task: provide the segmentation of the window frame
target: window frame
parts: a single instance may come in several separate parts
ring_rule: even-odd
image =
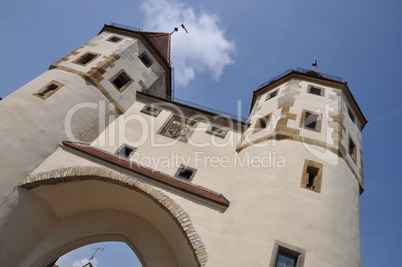
[[[226,137],[228,130],[226,129],[224,129],[220,127],[212,125],[209,125],[208,130],[207,128],[206,133],[223,139]],[[216,129],[221,130],[221,132],[217,132]]]
[[[266,95],[265,101],[269,100],[277,96],[279,92],[279,89],[275,90],[271,91],[273,92],[268,92],[267,97]]]
[[[313,131],[317,132],[321,132],[322,124],[322,114],[307,110],[303,110],[302,113],[302,115],[300,121],[300,128],[302,128]],[[313,128],[306,126],[307,113],[318,116],[317,117],[317,121],[316,119],[315,127]]]
[[[304,265],[304,261],[306,254],[306,250],[293,246],[278,240],[275,240],[272,253],[270,262],[269,267],[276,267],[277,265],[278,256],[281,252],[292,256],[296,258],[296,262],[295,267],[303,267]]]
[[[45,100],[47,99],[59,90],[65,85],[61,83],[54,80],[53,80],[47,84],[39,90],[37,92],[33,93],[33,95],[43,100]],[[56,86],[56,88],[54,89],[48,89],[52,86]]]
[[[88,51],[89,52],[87,52],[76,59],[71,63],[77,64],[82,66],[86,66],[92,62],[97,58],[101,55],[100,54]],[[86,57],[90,55],[93,55],[94,57],[85,63],[79,62],[81,61]]]
[[[350,119],[355,125],[356,122],[356,117],[350,106],[347,106],[347,112]]]
[[[181,179],[179,180],[190,181],[190,183],[193,179],[197,171],[197,169],[187,166],[183,164],[182,163],[176,172],[174,176],[176,178]],[[180,174],[184,172],[185,171],[191,171],[191,175],[188,178],[180,176]]]
[[[322,188],[323,167],[323,164],[318,163],[310,160],[305,160],[303,171],[301,179],[301,185],[300,183],[301,188],[307,189],[315,192],[320,193]],[[308,170],[309,168],[313,168],[317,169],[317,173],[313,180],[313,185],[310,187],[306,186],[310,183],[310,179]]]
[[[255,133],[261,131],[265,129],[270,125],[271,121],[272,113],[268,113],[270,114],[267,114],[258,118],[257,119],[254,125],[253,133]],[[265,125],[265,126],[263,125],[264,123]]]
[[[145,51],[141,53],[138,57],[144,65],[148,68],[151,66],[152,66],[153,62],[152,58],[151,58]]]
[[[357,154],[358,152],[356,144],[353,139],[352,139],[350,135],[349,134],[348,143],[348,153],[349,155],[352,159],[355,164],[357,163],[358,154],[357,156]],[[351,150],[351,144],[353,144],[353,148]],[[354,151],[351,151],[352,150]],[[352,152],[354,153],[351,153]]]
[[[120,93],[126,90],[134,81],[124,70],[125,69],[122,69],[109,79],[110,82],[119,93],[120,91]],[[118,76],[123,76],[123,75],[127,77],[128,79],[128,80],[123,86],[119,88],[115,83],[115,81],[120,77]],[[124,79],[125,79],[125,77],[121,77]]]
[[[156,117],[161,113],[162,109],[160,107],[153,104],[146,104],[141,110],[140,112],[147,114],[151,116]],[[150,109],[152,110],[149,110]]]
[[[125,143],[124,143],[116,150],[115,154],[120,158],[123,159],[130,160],[131,156],[136,152],[137,148],[135,147],[130,146]],[[124,155],[123,157],[121,154],[123,149],[129,149],[132,151],[126,156]]]
[[[313,85],[309,85],[307,89],[307,93],[318,96],[320,96],[324,97],[325,95],[325,88],[320,87]],[[320,93],[319,94],[313,93],[315,92],[311,91],[315,89],[320,90]]]
[[[123,40],[123,38],[115,35],[111,36],[106,40],[113,43],[117,43]],[[116,38],[119,40],[114,40],[112,39]]]

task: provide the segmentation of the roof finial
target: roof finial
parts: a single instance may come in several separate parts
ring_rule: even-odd
[[[316,57],[315,57],[313,62],[312,65],[312,69],[314,70],[318,68],[318,65]]]
[[[176,32],[180,29],[177,27],[173,28],[175,29],[169,34],[171,35],[175,32]],[[187,34],[188,32],[185,26],[183,25],[185,24],[182,24],[178,27],[182,27],[186,32]]]

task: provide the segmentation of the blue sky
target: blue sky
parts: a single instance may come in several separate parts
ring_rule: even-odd
[[[243,116],[247,116],[253,90],[266,81],[290,68],[310,68],[312,60],[317,56],[320,72],[342,77],[346,81],[369,122],[363,131],[363,149],[365,172],[365,191],[361,197],[361,234],[363,267],[394,266],[394,262],[402,247],[402,190],[400,154],[402,140],[398,137],[401,127],[402,105],[400,100],[402,96],[401,84],[399,80],[402,60],[402,2],[397,0],[347,0],[330,1],[326,0],[214,1],[209,0],[197,1],[150,0],[146,1],[46,0],[37,1],[19,0],[3,0],[0,4],[0,20],[2,28],[2,45],[0,51],[2,66],[0,74],[0,97],[6,96],[45,71],[49,65],[95,36],[105,23],[115,22],[144,29],[169,32],[183,22],[188,27],[189,35],[180,30],[172,36],[172,61],[176,70],[175,85],[175,96],[192,102],[236,114],[237,101],[242,100]],[[162,11],[158,8],[162,3],[169,8]],[[105,266],[99,261],[98,266]]]

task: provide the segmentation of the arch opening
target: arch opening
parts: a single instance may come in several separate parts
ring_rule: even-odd
[[[65,169],[42,173],[27,177],[20,183],[20,187],[29,189],[31,194],[42,199],[50,208],[59,221],[54,227],[47,232],[23,263],[32,266],[47,266],[69,251],[81,246],[96,242],[111,241],[118,241],[125,242],[138,256],[143,266],[204,266],[207,258],[205,249],[188,216],[175,201],[171,199],[159,189],[128,176],[100,167],[73,167]]]
[[[62,267],[66,266],[79,267],[87,266],[98,267],[98,263],[101,266],[110,266],[133,267],[142,267],[142,264],[133,249],[126,243],[122,241],[106,241],[104,242],[99,242],[93,243],[79,247],[69,252],[58,258],[52,267]],[[91,265],[87,264],[91,263]]]

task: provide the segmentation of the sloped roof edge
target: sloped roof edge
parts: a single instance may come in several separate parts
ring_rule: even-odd
[[[229,206],[230,202],[225,196],[220,193],[211,190],[179,179],[166,174],[146,167],[139,164],[120,157],[85,143],[67,141],[63,141],[62,144],[67,147],[69,147],[84,153],[124,168],[134,172],[135,173],[143,175],[152,180],[159,182],[177,189],[185,191],[185,192],[218,204],[227,207]]]

